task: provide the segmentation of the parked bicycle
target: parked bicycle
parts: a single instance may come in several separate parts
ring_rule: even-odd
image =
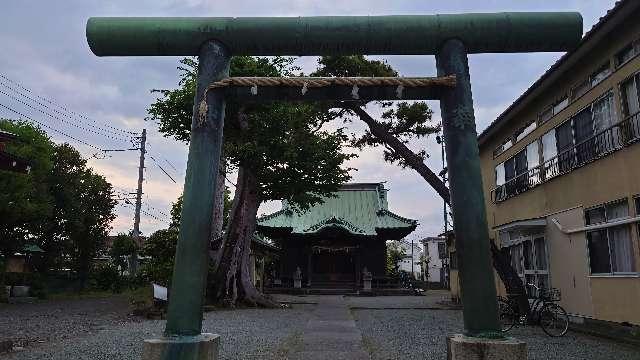
[[[568,330],[569,324],[569,319],[565,310],[559,305],[555,303],[560,301],[561,295],[559,290],[554,288],[548,289],[540,288],[533,284],[527,284],[527,286],[533,287],[537,296],[531,298],[528,312],[523,314],[518,303],[518,295],[509,295],[506,297],[498,297],[498,301],[500,320],[503,332],[509,331],[517,324],[522,325],[531,324],[533,325],[538,324],[547,335],[554,337],[559,337],[565,335]]]

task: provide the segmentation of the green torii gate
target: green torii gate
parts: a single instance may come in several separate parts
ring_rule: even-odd
[[[172,339],[161,356],[189,359],[199,356],[195,345],[201,340],[203,294],[207,271],[207,249],[223,133],[225,97],[231,96],[248,101],[283,100],[360,100],[429,99],[440,100],[446,149],[461,284],[465,334],[474,337],[482,337],[500,330],[485,208],[467,55],[477,53],[542,52],[571,50],[582,36],[582,19],[579,13],[544,13],[492,13],[445,15],[292,17],[218,18],[90,18],[87,25],[87,38],[92,51],[99,56],[199,56],[199,66],[184,193],[182,216],[165,335]],[[334,84],[300,89],[299,85],[273,87],[231,82],[221,88],[209,86],[228,77],[230,57],[234,55],[296,56],[355,55],[435,55],[438,75],[429,85],[405,86],[394,83],[362,87]]]

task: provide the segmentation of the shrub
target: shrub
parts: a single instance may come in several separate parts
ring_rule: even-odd
[[[46,299],[47,293],[45,287],[45,283],[42,275],[38,273],[33,273],[31,277],[30,284],[30,295],[37,298],[42,299]]]
[[[126,284],[126,282],[123,277],[121,277],[117,268],[113,265],[104,265],[93,270],[90,276],[90,283],[92,288],[99,290],[107,291],[111,291],[115,293],[118,293],[122,291]]]

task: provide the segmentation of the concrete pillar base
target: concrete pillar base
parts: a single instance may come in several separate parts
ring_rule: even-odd
[[[204,333],[197,336],[164,337],[155,339],[144,340],[142,360],[160,360],[169,359],[192,360],[217,360],[219,356],[220,336],[216,334]]]
[[[513,338],[497,339],[492,339],[469,337],[459,334],[451,335],[447,340],[447,360],[527,360],[527,350],[526,343]]]

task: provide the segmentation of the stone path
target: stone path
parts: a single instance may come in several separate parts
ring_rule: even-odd
[[[301,351],[293,354],[293,359],[317,360],[322,359],[341,360],[345,359],[356,360],[370,359],[368,352],[363,348],[362,335],[355,322],[346,302],[342,296],[325,296],[318,299],[318,303],[303,331]]]

